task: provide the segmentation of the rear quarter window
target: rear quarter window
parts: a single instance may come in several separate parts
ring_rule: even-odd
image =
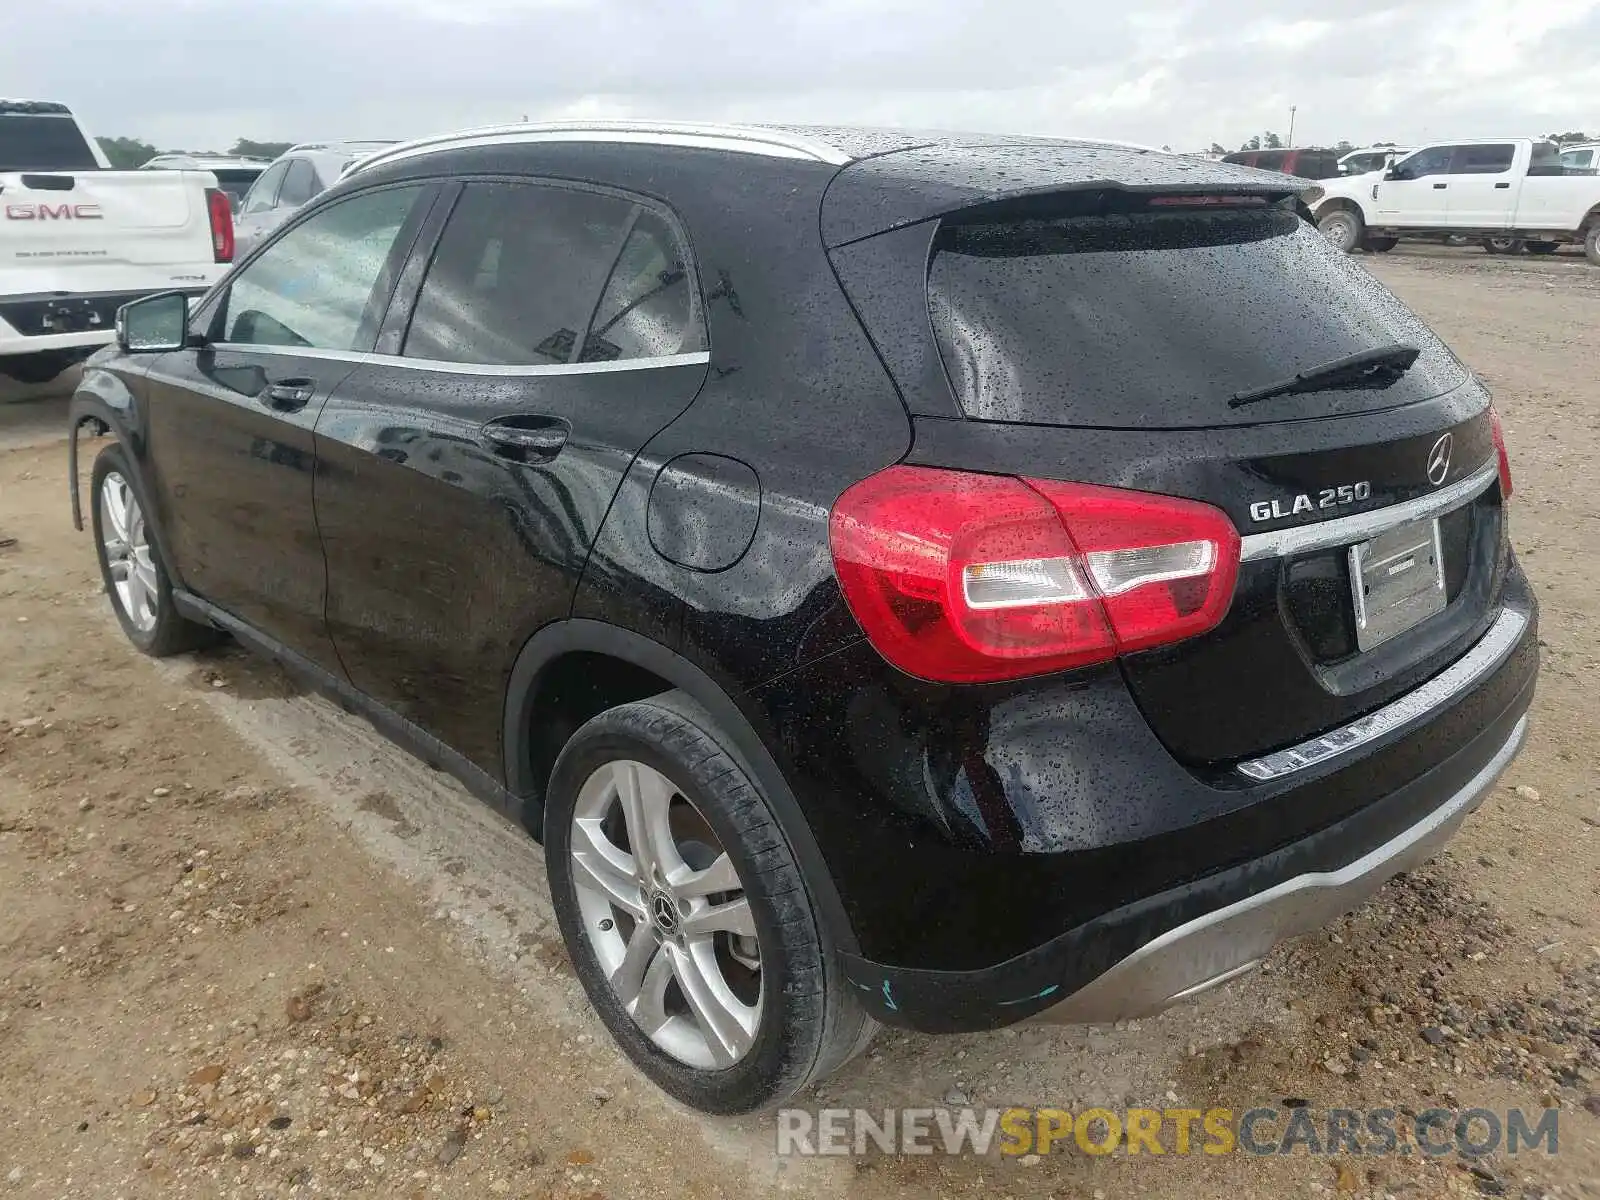
[[[950,384],[967,417],[988,421],[1126,428],[1188,428],[1292,419],[1386,408],[1439,395],[1464,383],[1465,371],[1426,326],[1368,274],[1336,251],[1308,224],[1284,208],[1150,208],[1081,212],[1093,202],[1080,200],[1076,214],[1002,221],[946,221],[935,237],[927,284],[933,329]],[[1351,354],[1400,341],[1423,351],[1411,370],[1384,388],[1318,390],[1231,408],[1230,398]]]

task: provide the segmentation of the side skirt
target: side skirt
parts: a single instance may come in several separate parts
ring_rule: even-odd
[[[175,607],[184,617],[227,632],[251,650],[278,663],[329,697],[346,711],[363,717],[380,733],[435,770],[443,771],[458,780],[469,792],[511,820],[533,832],[526,819],[526,802],[476,765],[415,724],[288,647],[214,605],[189,592],[175,588],[171,591]]]

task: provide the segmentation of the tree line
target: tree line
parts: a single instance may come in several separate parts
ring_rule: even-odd
[[[159,153],[217,153],[214,151],[158,150],[156,146],[140,139],[129,137],[98,137],[97,141],[112,167],[119,169],[136,169]],[[228,150],[221,152],[232,156],[274,159],[289,149],[293,143],[257,141],[240,138]]]

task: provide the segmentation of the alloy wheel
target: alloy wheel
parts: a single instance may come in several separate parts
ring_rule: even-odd
[[[108,570],[120,606],[132,625],[142,633],[155,629],[158,618],[159,595],[156,572],[142,509],[132,489],[120,473],[110,470],[103,478],[98,495],[104,551]]]
[[[762,999],[761,955],[753,914],[737,871],[706,819],[664,774],[643,763],[621,759],[598,768],[581,787],[574,810],[570,848],[575,893],[586,936],[618,1001],[656,1046],[680,1062],[699,1069],[724,1069],[736,1063],[752,1048],[759,1025]]]

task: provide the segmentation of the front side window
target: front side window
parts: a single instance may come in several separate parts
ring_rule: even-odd
[[[1482,145],[1469,145],[1457,147],[1451,163],[1450,174],[1499,174],[1510,170],[1515,155],[1515,146],[1511,144],[1486,144]]]
[[[466,185],[438,245],[420,291],[402,352],[405,356],[459,363],[510,366],[560,365],[577,361],[579,342],[629,234],[636,206],[615,196],[537,184],[483,182]]]
[[[245,214],[267,211],[274,206],[279,189],[287,172],[288,164],[278,163],[267,170],[257,179],[247,195],[241,211]]]
[[[297,159],[290,163],[278,199],[278,207],[299,207],[308,202],[319,190],[316,174],[309,160]]]
[[[1395,166],[1395,178],[1405,180],[1416,180],[1426,176],[1449,173],[1453,156],[1458,148],[1453,146],[1437,146],[1420,150]]]
[[[1560,158],[1563,166],[1567,168],[1587,169],[1594,165],[1594,149],[1589,149],[1570,151],[1561,154]]]
[[[226,302],[223,340],[230,343],[349,351],[370,348],[356,343],[374,299],[372,293],[398,235],[421,189],[420,185],[388,189],[355,196],[321,210],[274,241],[232,281]]]

